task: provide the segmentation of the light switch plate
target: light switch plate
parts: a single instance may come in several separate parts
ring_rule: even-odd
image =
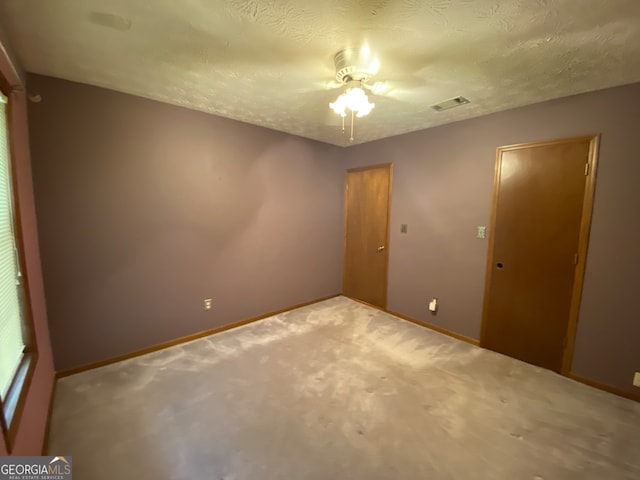
[[[477,233],[476,237],[480,239],[482,239],[486,238],[486,226],[477,226]]]
[[[437,298],[432,298],[429,303],[428,308],[430,312],[434,313],[436,312],[438,307],[438,303]]]
[[[637,387],[640,387],[640,372],[635,372],[633,381],[633,385]]]
[[[408,225],[406,224],[401,224],[401,233],[406,234],[408,229]]]

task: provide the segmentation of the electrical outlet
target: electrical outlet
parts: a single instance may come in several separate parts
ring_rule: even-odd
[[[640,387],[640,372],[635,372],[633,381],[633,385],[637,387]]]
[[[204,299],[204,310],[211,310],[212,306],[212,299],[210,298],[206,299]]]

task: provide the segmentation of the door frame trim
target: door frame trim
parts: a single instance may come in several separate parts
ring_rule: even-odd
[[[496,221],[502,157],[502,152],[535,147],[589,140],[589,149],[587,161],[589,170],[586,180],[578,243],[578,262],[575,269],[569,316],[563,351],[560,373],[565,376],[570,374],[574,351],[584,279],[593,209],[599,149],[600,134],[592,134],[538,142],[524,143],[498,147],[496,151],[492,205],[487,256],[480,342],[481,347],[485,347],[486,328],[488,321],[488,311],[487,306],[490,294],[490,287],[492,278],[494,258],[495,225]]]
[[[600,135],[591,135],[583,138],[590,139],[588,158],[589,172],[587,176],[583,202],[583,206],[578,245],[578,262],[575,271],[571,305],[561,372],[566,375],[570,373],[573,359],[583,288],[592,218],[596,181],[599,151]]]
[[[348,198],[347,193],[348,177],[348,173],[384,168],[389,170],[389,184],[387,204],[386,235],[385,243],[386,255],[386,260],[384,282],[384,299],[382,309],[387,307],[388,286],[389,266],[390,244],[390,231],[391,209],[393,182],[393,162],[384,163],[366,166],[350,168],[345,170],[343,193],[343,248],[342,289],[344,295],[344,287],[346,275],[346,256],[347,234],[347,226]]]

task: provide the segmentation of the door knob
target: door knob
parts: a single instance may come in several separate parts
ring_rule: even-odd
[[[383,245],[380,246],[376,249],[380,252],[382,252],[385,248],[385,246]]]

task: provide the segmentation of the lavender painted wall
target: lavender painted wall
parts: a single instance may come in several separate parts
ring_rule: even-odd
[[[637,394],[632,384],[633,373],[640,370],[640,348],[636,345],[640,334],[640,307],[636,300],[640,278],[640,224],[636,207],[640,205],[638,127],[640,123],[640,84],[626,86],[552,101],[353,147],[348,150],[347,165],[351,167],[394,161],[394,177],[391,219],[390,268],[388,305],[391,309],[476,339],[480,333],[487,241],[475,238],[475,226],[490,223],[495,153],[497,146],[588,134],[601,133],[599,165],[592,227],[573,368],[575,374]],[[427,312],[428,298],[438,297],[441,308],[435,317]],[[400,226],[408,223],[408,234],[400,234]]]
[[[18,202],[27,275],[29,282],[31,306],[38,352],[38,359],[33,377],[29,387],[24,408],[19,420],[18,430],[11,453],[17,455],[37,455],[41,453],[47,419],[49,400],[51,396],[54,378],[54,373],[46,311],[39,250],[31,172],[26,101],[24,91],[14,90],[11,95],[11,141],[14,155]],[[0,73],[12,86],[19,87],[23,85],[20,67],[12,59],[1,31],[0,33]],[[1,434],[0,437],[0,455],[6,455],[9,451]]]
[[[557,100],[375,142],[343,150],[288,135],[94,87],[33,75],[29,81],[31,91],[42,94],[43,103],[30,105],[33,162],[44,271],[57,367],[62,370],[110,357],[201,330],[340,291],[343,169],[392,161],[395,165],[391,222],[389,308],[473,338],[479,338],[487,242],[475,238],[475,226],[489,224],[495,150],[501,145],[596,133],[602,134],[594,216],[573,369],[575,374],[634,393],[632,373],[640,369],[640,350],[632,343],[640,334],[633,286],[640,283],[640,253],[632,248],[640,242],[640,231],[633,208],[640,200],[635,183],[640,171],[633,139],[639,122],[640,84]],[[425,308],[429,297],[438,296],[441,307],[437,316],[430,316]],[[205,297],[214,297],[214,311],[203,312],[200,304]],[[399,234],[401,223],[409,224],[408,235]]]
[[[30,92],[41,94],[43,101],[30,106],[33,170],[42,252],[42,261],[56,368],[62,370],[102,360],[185,335],[341,292],[342,169],[338,148],[262,128],[103,89],[30,74],[28,82]],[[213,310],[203,311],[203,298],[213,298]]]

